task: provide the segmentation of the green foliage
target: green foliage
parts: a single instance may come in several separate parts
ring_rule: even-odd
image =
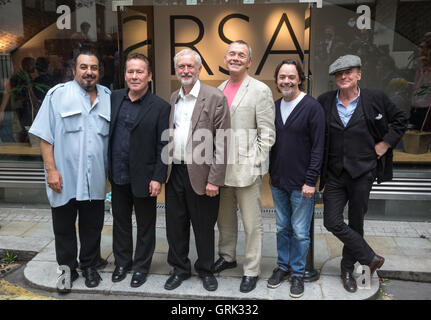
[[[6,250],[5,256],[1,261],[5,263],[10,264],[14,263],[18,258],[18,256],[14,253],[10,251]]]
[[[418,89],[415,94],[417,96],[423,96],[427,94],[431,95],[431,93],[430,86],[424,85],[419,88]]]

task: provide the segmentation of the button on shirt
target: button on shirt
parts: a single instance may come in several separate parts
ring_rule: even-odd
[[[112,177],[115,184],[121,185],[130,184],[129,167],[130,134],[140,109],[143,107],[142,103],[148,92],[140,98],[132,102],[128,94],[128,89],[121,104],[115,126],[112,145]]]
[[[174,152],[173,157],[175,161],[185,161],[186,150],[186,146],[189,133],[191,125],[191,120],[194,109],[200,89],[200,82],[201,81],[197,80],[189,94],[184,95],[182,88],[180,89],[178,99],[175,105],[174,122]]]
[[[110,90],[97,84],[97,97],[90,106],[90,95],[74,80],[63,84],[60,84],[49,90],[46,96],[29,132],[53,145],[54,159],[57,171],[61,174],[63,183],[62,193],[56,193],[46,184],[47,195],[52,207],[58,207],[66,204],[73,198],[79,201],[92,200],[105,200],[105,187],[107,167],[107,155],[110,115]]]
[[[337,107],[338,113],[343,124],[345,128],[346,127],[356,108],[359,100],[360,94],[360,90],[358,86],[358,96],[352,101],[349,104],[346,108],[339,98],[339,90],[338,90],[336,98],[337,103]]]

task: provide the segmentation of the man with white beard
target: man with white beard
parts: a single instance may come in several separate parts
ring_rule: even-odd
[[[305,270],[306,260],[310,239],[310,225],[313,212],[315,188],[319,175],[323,157],[325,132],[325,118],[323,109],[317,101],[302,91],[304,87],[305,76],[300,61],[287,59],[282,61],[277,67],[274,75],[278,90],[284,96],[275,102],[276,115],[275,119],[276,135],[277,139],[270,152],[270,164],[269,168],[271,189],[276,213],[278,264],[266,285],[270,288],[277,288],[290,274],[291,280],[290,295],[295,298],[301,297],[304,292],[303,278]]]
[[[191,263],[188,257],[190,236],[190,222],[193,227],[198,258],[194,265],[195,269],[202,281],[204,288],[209,291],[217,290],[218,283],[213,274],[212,266],[214,259],[215,246],[214,241],[214,227],[217,220],[219,205],[219,188],[224,185],[227,160],[227,146],[224,142],[225,131],[230,128],[230,115],[226,98],[221,91],[200,81],[199,77],[202,67],[201,57],[195,50],[185,49],[178,53],[174,58],[176,76],[181,83],[181,88],[173,93],[171,97],[171,113],[168,127],[175,132],[170,136],[169,155],[173,162],[168,165],[167,179],[165,192],[166,204],[166,230],[169,247],[168,256],[168,262],[173,268],[172,274],[167,280],[164,286],[166,290],[172,290],[180,286],[182,282],[191,276]]]

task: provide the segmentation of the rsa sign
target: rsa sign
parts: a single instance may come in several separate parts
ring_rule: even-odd
[[[214,74],[201,52],[195,46],[203,39],[204,33],[204,26],[201,20],[195,16],[187,15],[170,15],[170,32],[171,54],[171,75],[175,74],[173,59],[175,55],[175,47],[187,47],[196,51],[201,55],[203,66],[209,75],[213,75]],[[261,72],[267,59],[270,54],[298,54],[302,62],[304,62],[304,54],[308,53],[308,50],[303,51],[298,41],[288,17],[286,13],[283,13],[275,30],[256,71],[255,75],[259,75]],[[175,35],[175,23],[179,20],[189,20],[194,22],[198,26],[199,30],[198,36],[195,40],[188,42],[176,42]],[[295,50],[274,50],[272,49],[281,29],[284,23],[287,27],[291,38],[295,46]],[[249,17],[242,14],[237,13],[228,15],[222,19],[218,27],[218,35],[223,42],[230,44],[233,40],[226,38],[224,31],[224,27],[227,22],[232,19],[240,19],[249,22]],[[219,66],[219,71],[228,75],[228,71]],[[309,24],[309,19],[306,19],[305,24],[305,28],[308,28]]]

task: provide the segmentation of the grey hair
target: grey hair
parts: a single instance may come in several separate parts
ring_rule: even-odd
[[[247,46],[249,55],[249,59],[247,60],[251,61],[252,57],[252,50],[250,46],[246,41],[242,40],[236,40],[229,44],[227,51],[228,51],[232,44],[239,44]]]
[[[190,49],[183,49],[175,55],[174,60],[174,64],[175,68],[177,67],[177,63],[178,57],[187,54],[192,54],[195,56],[196,68],[199,69],[202,64],[202,60],[199,54],[199,53],[194,50]]]

